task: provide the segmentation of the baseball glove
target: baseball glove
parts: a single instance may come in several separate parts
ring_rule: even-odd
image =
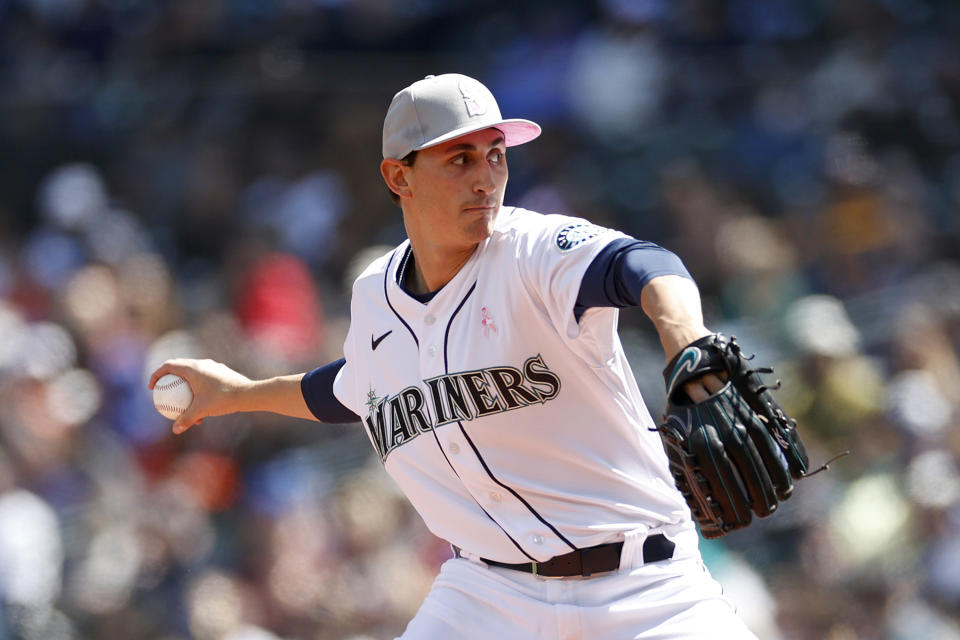
[[[753,513],[762,518],[774,512],[779,502],[788,499],[793,490],[793,480],[808,476],[808,456],[795,428],[796,422],[785,414],[760,377],[759,373],[772,373],[772,369],[753,367],[734,338],[715,334],[696,340],[678,353],[664,370],[667,393],[667,408],[659,429],[677,486],[685,498],[705,538],[717,538],[750,524]],[[726,373],[726,384],[703,402],[694,403],[684,391],[684,384],[710,372],[722,376]]]

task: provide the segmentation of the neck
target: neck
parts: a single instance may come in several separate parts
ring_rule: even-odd
[[[406,285],[412,292],[419,294],[437,291],[453,279],[474,253],[479,245],[474,245],[468,249],[458,250],[443,250],[439,248],[423,247],[411,239],[411,244],[413,256],[413,263],[408,267]]]

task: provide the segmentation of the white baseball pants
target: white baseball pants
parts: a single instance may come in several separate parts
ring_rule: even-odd
[[[694,550],[675,559],[584,578],[545,578],[510,569],[491,567],[464,558],[452,559],[444,563],[426,599],[400,640],[626,640],[664,640],[712,638],[728,640],[757,640],[737,616],[731,603],[723,597],[721,588],[702,563],[698,550]]]

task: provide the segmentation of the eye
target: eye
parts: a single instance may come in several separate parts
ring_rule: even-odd
[[[451,159],[451,163],[458,166],[463,166],[467,164],[467,158],[466,154],[460,154]]]
[[[490,161],[494,164],[500,164],[503,162],[505,154],[499,150],[495,150],[490,153],[489,157]]]

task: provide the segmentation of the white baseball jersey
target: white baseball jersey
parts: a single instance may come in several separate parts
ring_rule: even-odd
[[[350,324],[344,348],[346,362],[333,384],[337,399],[359,416],[388,473],[397,482],[434,534],[478,556],[504,562],[544,561],[572,550],[612,541],[637,528],[694,531],[688,508],[674,485],[658,433],[639,392],[616,331],[618,311],[612,308],[590,308],[577,322],[573,311],[583,274],[605,244],[624,235],[577,218],[502,207],[493,232],[455,276],[427,303],[418,302],[398,285],[397,276],[410,252],[408,241],[374,262],[354,282]]]

